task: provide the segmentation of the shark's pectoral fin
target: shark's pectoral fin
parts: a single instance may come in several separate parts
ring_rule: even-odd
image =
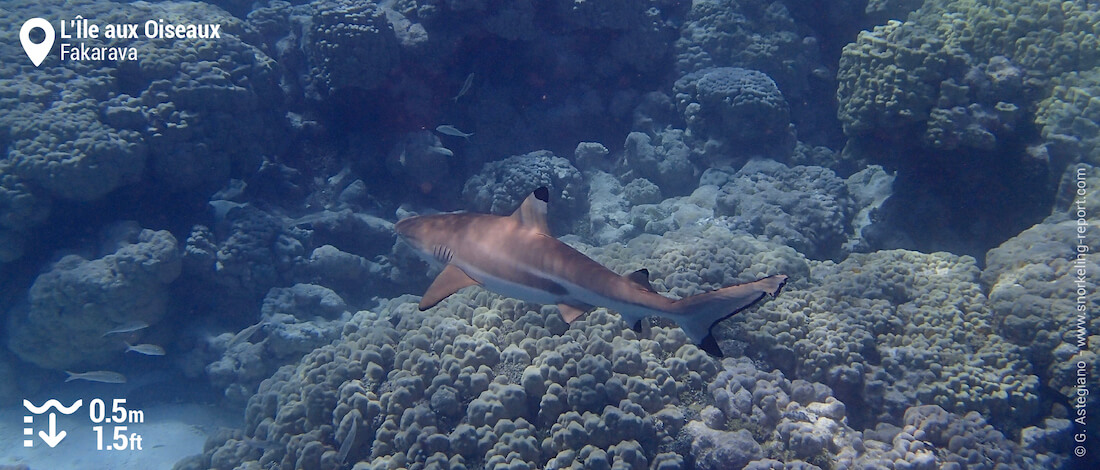
[[[547,210],[548,206],[549,192],[546,187],[540,187],[535,190],[525,199],[521,205],[511,216],[523,225],[535,228],[540,232],[548,235],[550,234],[547,222]]]
[[[651,292],[655,292],[649,280],[649,270],[643,268],[626,275],[626,278],[633,282],[639,284],[647,290]]]
[[[557,306],[563,318],[567,324],[570,324],[585,313],[587,310],[565,304],[558,304]]]
[[[421,311],[426,310],[434,306],[447,297],[453,294],[459,290],[466,287],[479,284],[459,268],[452,264],[448,264],[435,279],[423,296],[418,306]]]

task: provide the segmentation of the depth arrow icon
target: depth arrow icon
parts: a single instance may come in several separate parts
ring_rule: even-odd
[[[44,431],[39,431],[39,437],[48,445],[52,448],[54,447],[64,439],[67,433],[63,430],[56,432],[56,413],[49,413],[49,435]]]

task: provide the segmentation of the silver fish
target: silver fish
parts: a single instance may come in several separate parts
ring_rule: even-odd
[[[263,440],[251,437],[245,437],[242,441],[247,445],[251,447],[257,448],[261,450],[265,450],[276,447],[279,443],[267,440]]]
[[[359,424],[359,415],[355,413],[352,417],[350,428],[341,445],[337,455],[337,462],[343,464],[346,460],[349,453],[355,441],[357,433],[357,429]]]
[[[441,154],[447,157],[451,157],[454,155],[452,150],[439,146],[428,147],[427,150],[428,152]]]
[[[451,125],[441,125],[436,128],[436,131],[442,134],[469,139],[469,137],[475,135],[472,133],[465,133],[459,130]]]
[[[131,352],[131,351],[146,355],[155,356],[162,356],[166,354],[165,350],[161,346],[147,343],[143,344],[131,345],[130,343],[126,342],[127,347],[126,352]]]
[[[470,89],[472,85],[474,79],[475,73],[470,73],[466,78],[460,90],[456,96],[451,99],[456,102],[460,97],[465,96]]]
[[[107,332],[102,335],[104,337],[114,334],[127,333],[137,331],[148,327],[150,325],[148,323],[141,321],[133,321],[121,325]]]
[[[91,371],[80,373],[65,371],[68,376],[64,382],[69,382],[75,380],[83,380],[95,382],[110,383],[125,383],[127,380],[125,376],[119,373],[111,371],[97,370],[99,371]]]
[[[239,343],[250,340],[254,334],[262,328],[267,323],[265,320],[245,328],[238,333],[226,343],[226,349],[228,349]]]

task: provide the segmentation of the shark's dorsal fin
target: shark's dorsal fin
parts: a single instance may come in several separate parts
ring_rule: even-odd
[[[549,190],[545,187],[539,187],[532,192],[523,202],[519,208],[511,215],[512,218],[518,220],[522,225],[534,228],[540,232],[549,235],[550,233],[546,219],[549,195]]]
[[[578,318],[585,313],[585,310],[572,306],[565,304],[558,304],[557,306],[563,318],[567,324],[570,324]]]
[[[649,280],[649,273],[647,269],[643,268],[626,275],[626,277],[631,281],[641,285],[647,290],[651,292],[655,292]]]
[[[452,264],[448,264],[435,279],[423,296],[418,306],[419,310],[424,311],[434,306],[447,297],[453,294],[459,290],[466,287],[479,284],[459,268]]]

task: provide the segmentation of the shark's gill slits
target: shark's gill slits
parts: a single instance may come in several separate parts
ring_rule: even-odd
[[[446,264],[450,262],[453,256],[452,252],[449,248],[444,245],[435,245],[433,248],[433,257],[441,263]]]
[[[677,300],[662,296],[651,288],[648,271],[640,270],[623,277],[568,245],[550,236],[546,224],[547,189],[541,188],[534,191],[511,216],[462,213],[415,216],[397,223],[398,233],[414,242],[417,252],[446,265],[426,292],[418,306],[422,311],[431,308],[447,297],[466,287],[477,285],[499,294],[530,302],[557,304],[563,320],[569,324],[594,307],[607,307],[619,311],[630,326],[647,317],[656,316],[675,321],[695,344],[711,355],[722,356],[711,331],[715,324],[747,308],[763,298],[777,295],[788,278],[784,275],[774,275],[743,284],[734,285]]]

